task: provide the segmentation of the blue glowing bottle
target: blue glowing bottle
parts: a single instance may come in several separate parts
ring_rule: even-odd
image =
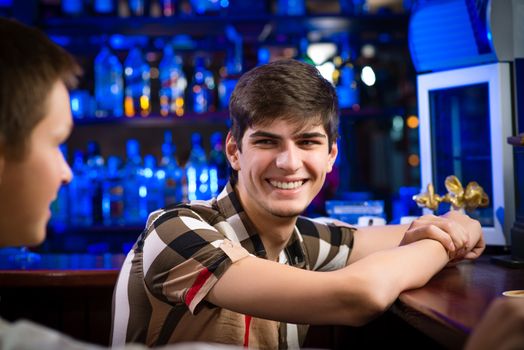
[[[306,11],[305,0],[278,0],[277,11],[278,15],[297,16],[301,16],[305,15]]]
[[[113,116],[120,117],[123,115],[124,90],[123,83],[123,69],[122,65],[118,59],[110,50],[107,46],[104,46],[96,57],[94,62],[95,84],[95,96],[97,105],[96,116],[101,117]]]
[[[126,146],[126,163],[123,168],[124,207],[124,218],[127,225],[143,224],[147,217],[147,199],[146,201],[147,190],[144,183],[142,160],[140,153],[140,147],[137,140],[132,139],[127,141]]]
[[[219,99],[221,109],[227,109],[228,107],[230,97],[242,72],[242,39],[238,32],[231,26],[226,26],[226,32],[227,38],[233,43],[233,47],[229,48],[227,52],[225,68],[221,73],[221,80],[218,87]]]
[[[214,102],[214,96],[215,84],[213,75],[206,67],[205,58],[201,56],[195,57],[195,62],[193,78],[191,86],[191,92],[193,104],[193,111],[196,113],[202,113],[212,111],[215,109]]]
[[[347,35],[341,35],[340,57],[335,60],[338,66],[338,78],[336,81],[336,89],[339,101],[340,108],[350,108],[359,104],[359,92],[356,80],[355,79],[354,67],[351,61],[351,56],[350,52],[349,39]]]
[[[147,213],[150,213],[164,207],[164,197],[163,192],[165,177],[165,173],[162,169],[157,168],[156,159],[153,155],[146,155],[144,158],[144,165],[143,174],[144,178],[145,198],[146,203]]]
[[[182,61],[181,57],[174,54],[173,46],[171,44],[167,44],[164,48],[163,53],[163,57],[159,65],[160,89],[160,112],[162,116],[166,116],[169,114],[175,114],[180,117],[184,114],[185,96],[185,92],[187,85],[187,80],[182,69]]]
[[[135,47],[130,50],[124,64],[125,84],[124,114],[129,117],[132,117],[136,115],[148,116],[150,112],[150,67],[143,57],[141,50]]]
[[[84,10],[84,5],[83,0],[62,0],[61,3],[62,13],[66,16],[79,16],[83,14]]]
[[[146,8],[145,0],[130,0],[128,1],[130,13],[134,16],[144,16],[145,14],[145,6]]]
[[[187,182],[188,186],[188,200],[203,199],[210,199],[211,193],[209,183],[209,170],[207,162],[206,154],[202,146],[202,139],[200,133],[193,133],[191,138],[192,142],[192,147],[186,169]]]
[[[187,199],[187,184],[185,180],[185,175],[183,171],[179,166],[175,157],[176,151],[176,147],[172,140],[172,132],[166,131],[164,135],[164,142],[162,145],[162,157],[160,165],[160,170],[164,172],[165,177],[163,193],[164,195],[164,202],[165,206],[175,204]]]
[[[114,15],[116,11],[115,0],[94,0],[93,3],[93,8],[94,12],[98,15]]]
[[[209,156],[210,190],[212,196],[216,196],[222,189],[225,185],[228,179],[228,165],[226,157],[223,148],[223,138],[221,132],[214,132],[211,136],[211,150]]]
[[[87,147],[87,158],[86,163],[91,189],[93,224],[103,224],[102,203],[102,185],[105,175],[104,159],[101,154],[99,144],[95,141],[89,141]]]
[[[115,156],[109,156],[107,162],[107,172],[103,182],[102,191],[102,202],[103,224],[109,226],[117,226],[124,225],[125,221],[124,216],[124,191],[122,174],[120,169],[121,165],[121,159]]]
[[[88,168],[84,161],[84,156],[81,151],[77,151],[74,153],[72,169],[74,177],[69,185],[70,205],[70,222],[73,227],[80,227],[91,226],[93,217],[92,194],[90,183]]]

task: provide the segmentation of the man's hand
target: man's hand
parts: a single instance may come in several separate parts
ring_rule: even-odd
[[[450,263],[454,263],[463,259],[475,259],[482,253],[485,248],[485,244],[479,222],[464,214],[455,211],[451,211],[442,216],[426,215],[419,218],[412,222],[402,239],[399,245],[404,245],[424,239],[431,239],[439,241],[448,252],[450,259]]]

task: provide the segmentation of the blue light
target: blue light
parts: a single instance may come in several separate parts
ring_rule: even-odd
[[[109,41],[110,46],[116,49],[121,49],[126,47],[129,45],[126,43],[126,39],[123,35],[117,34],[110,36]]]
[[[144,176],[147,178],[151,178],[153,175],[153,170],[150,168],[145,168],[144,171]]]
[[[139,189],[139,195],[141,198],[145,198],[147,195],[147,188],[144,186],[140,186]]]
[[[80,105],[79,100],[78,98],[72,98],[71,101],[71,108],[73,112],[73,114],[77,114],[75,113],[79,112]]]
[[[71,39],[69,37],[65,36],[56,36],[50,35],[52,36],[49,36],[51,40],[60,46],[64,47],[69,45],[71,43]]]

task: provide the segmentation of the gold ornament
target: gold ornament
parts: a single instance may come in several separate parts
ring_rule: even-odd
[[[480,185],[476,181],[469,182],[465,190],[456,176],[452,175],[445,178],[445,186],[448,191],[446,195],[442,196],[435,194],[433,185],[430,182],[427,187],[427,192],[413,196],[413,198],[419,207],[425,207],[436,212],[441,202],[450,203],[454,210],[460,210],[464,209],[471,211],[479,207],[487,207],[489,204],[489,198]]]

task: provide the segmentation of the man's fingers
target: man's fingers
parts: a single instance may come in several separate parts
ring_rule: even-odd
[[[437,241],[441,243],[447,251],[451,252],[455,252],[455,245],[450,235],[445,232],[436,225],[428,225],[426,226],[422,226],[412,229],[410,233],[412,237],[411,241],[417,241],[423,239],[432,239]]]

